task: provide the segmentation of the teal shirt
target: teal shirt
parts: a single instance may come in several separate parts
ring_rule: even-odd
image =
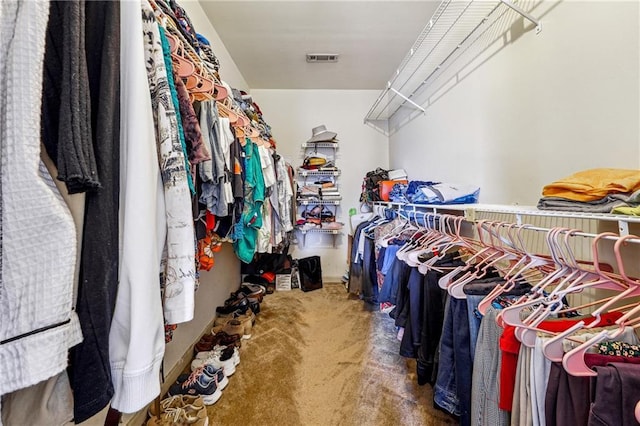
[[[261,164],[257,145],[253,144],[250,139],[246,139],[246,143],[243,148],[245,165],[244,202],[244,208],[240,219],[236,226],[241,228],[238,233],[239,236],[235,242],[234,246],[237,256],[245,263],[250,263],[254,257],[257,241],[257,232],[262,226],[263,221],[262,212],[262,207],[265,195],[265,187]]]

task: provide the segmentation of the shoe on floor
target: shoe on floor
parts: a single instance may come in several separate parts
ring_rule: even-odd
[[[211,351],[205,352],[201,352],[196,355],[195,359],[205,359],[215,354],[223,355],[230,354],[234,362],[235,367],[240,364],[240,358],[238,348],[233,346],[225,347],[221,346],[217,346]]]
[[[204,365],[203,370],[204,374],[210,378],[217,381],[218,388],[221,392],[228,385],[229,381],[224,372],[222,368],[217,368],[212,365]],[[190,375],[188,372],[179,376],[175,383],[180,384],[187,380]],[[188,396],[187,394],[182,396]]]
[[[217,373],[211,376],[205,372],[205,368],[201,367],[193,371],[183,382],[172,385],[169,390],[169,395],[181,395],[196,396],[201,395],[204,405],[214,405],[222,395],[221,389],[219,387],[217,377]]]
[[[228,316],[233,314],[237,312],[244,313],[251,309],[250,301],[246,298],[242,298],[240,303],[222,306],[218,306],[216,309],[216,315],[224,315]]]
[[[192,361],[191,368],[193,371],[206,366],[211,366],[216,369],[222,369],[225,376],[228,377],[234,374],[236,369],[236,365],[233,356],[233,351],[229,352],[223,352],[221,353],[211,352],[208,358],[197,358]]]
[[[248,311],[244,314],[236,313],[232,316],[218,316],[214,321],[214,328],[219,331],[224,329],[223,327],[232,319],[238,320],[242,323],[244,327],[244,331],[243,338],[246,339],[250,338],[252,326],[255,324],[256,316],[252,311]],[[247,326],[247,320],[249,323]]]
[[[214,322],[214,326],[212,329],[212,333],[214,336],[221,332],[223,332],[229,335],[238,335],[243,336],[245,328],[242,322],[234,318],[225,320],[222,324],[215,325],[215,320]]]
[[[201,396],[175,395],[164,399],[160,403],[161,414],[155,413],[155,404],[151,404],[148,411],[150,418],[146,424],[149,426],[159,426],[181,424],[199,426],[208,426],[209,422],[205,406]]]
[[[204,406],[199,410],[194,410],[188,407],[182,408],[169,408],[167,411],[162,413],[159,417],[155,416],[149,419],[146,424],[148,426],[173,426],[178,425],[201,426],[208,426],[209,424],[208,418],[206,410]]]

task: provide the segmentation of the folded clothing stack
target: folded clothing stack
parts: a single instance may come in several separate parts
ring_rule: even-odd
[[[538,208],[544,210],[576,211],[590,213],[609,213],[633,215],[640,215],[640,170],[626,169],[599,168],[581,171],[543,187],[542,196],[538,203]]]
[[[297,225],[299,229],[316,229],[320,228],[325,229],[341,229],[344,224],[336,221],[335,214],[325,206],[316,205],[302,212],[302,218],[297,221]]]
[[[309,201],[329,201],[340,200],[341,196],[339,190],[333,182],[324,182],[320,181],[312,184],[307,184],[299,188],[297,196],[297,200],[300,202]]]
[[[412,181],[407,184],[400,183],[394,186],[389,195],[390,201],[395,202],[421,204],[470,204],[478,202],[480,188],[474,185],[466,184],[443,183],[430,181]]]

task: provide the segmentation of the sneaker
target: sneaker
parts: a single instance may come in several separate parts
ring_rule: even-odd
[[[205,365],[203,369],[204,374],[210,378],[217,381],[219,391],[223,391],[229,383],[229,381],[222,368],[217,368],[211,365]],[[190,375],[189,373],[185,373],[180,375],[176,381],[176,384],[180,384],[187,380]],[[183,395],[184,398],[189,395]]]
[[[217,374],[214,378],[205,373],[204,368],[198,368],[191,373],[183,382],[172,385],[169,390],[169,395],[183,395],[194,396],[201,395],[204,405],[211,405],[218,401],[222,394],[221,390],[218,386]]]
[[[233,360],[235,366],[239,365],[240,361],[239,351],[238,351],[237,347],[229,346],[231,347],[216,346],[212,351],[206,352],[201,352],[196,355],[195,359],[205,359],[211,356],[215,353],[220,355],[226,353],[224,352],[230,353]]]
[[[205,406],[201,396],[175,395],[164,399],[160,403],[161,413],[155,413],[156,404],[150,404],[148,412],[150,419],[146,424],[149,426],[172,425],[177,424],[185,424],[199,426],[208,426],[208,418]]]
[[[260,313],[260,303],[253,300],[249,299],[250,309],[256,315]]]
[[[209,357],[203,359],[199,358],[194,359],[191,364],[191,369],[196,370],[205,366],[212,366],[216,369],[222,369],[225,376],[228,377],[234,374],[236,369],[236,365],[233,356],[233,352],[229,353],[218,353],[212,352]]]

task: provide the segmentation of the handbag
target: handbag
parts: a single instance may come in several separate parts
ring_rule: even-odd
[[[271,272],[277,274],[289,274],[291,271],[291,265],[292,257],[288,253],[288,246],[286,246],[282,253],[257,253],[251,263],[241,265],[241,274],[260,275],[266,272]]]
[[[312,256],[300,259],[297,261],[300,280],[300,286],[301,290],[306,292],[319,289],[323,287],[322,278],[321,260],[320,256]]]

